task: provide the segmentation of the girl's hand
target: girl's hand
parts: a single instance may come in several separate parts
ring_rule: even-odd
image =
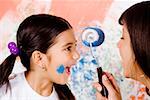
[[[96,100],[121,100],[121,97],[120,88],[119,88],[115,79],[110,73],[105,72],[105,73],[102,77],[102,81],[105,87],[107,88],[108,92],[108,98],[102,96],[100,92],[102,89],[101,85],[98,83],[94,83],[93,87],[94,85],[94,89],[95,87],[97,89],[96,96]]]

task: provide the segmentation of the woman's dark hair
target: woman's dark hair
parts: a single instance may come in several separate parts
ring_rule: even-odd
[[[131,40],[131,44],[132,44],[133,51],[135,55],[136,60],[138,64],[146,75],[147,76],[150,78],[150,1],[144,1],[139,3],[138,3],[134,5],[129,8],[123,13],[119,19],[119,24],[124,25],[122,24],[126,24]]]
[[[19,49],[19,54],[18,54],[21,60],[21,62],[27,70],[28,72],[30,69],[30,58],[33,52],[33,51],[37,50],[43,53],[46,53],[49,47],[50,48],[54,43],[55,38],[60,34],[60,33],[69,29],[72,29],[72,27],[69,23],[69,22],[64,19],[63,18],[47,14],[39,14],[35,15],[32,15],[26,18],[20,25],[17,31],[17,46]],[[9,80],[8,78],[12,71],[16,57],[15,55],[11,54],[12,55],[8,56],[0,66],[0,86],[1,88],[4,84],[8,84],[6,85],[9,86]],[[68,85],[58,85],[54,84],[56,91],[58,94],[59,98],[67,100],[73,100],[75,99],[71,92],[67,86]]]

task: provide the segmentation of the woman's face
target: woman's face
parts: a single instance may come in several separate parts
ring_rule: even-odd
[[[133,52],[131,43],[130,38],[126,25],[124,23],[122,30],[122,36],[119,42],[118,41],[118,46],[121,58],[122,58],[122,63],[121,61],[124,71],[124,76],[127,77],[132,77],[132,72],[134,67],[133,66],[135,60],[134,53]]]
[[[70,69],[72,65],[74,65],[79,57],[79,54],[76,49],[76,42],[77,42],[73,33],[73,30],[71,29],[69,30],[67,30],[59,34],[56,38],[54,43],[56,43],[51,47],[49,48],[46,54],[47,58],[46,62],[47,74],[50,80],[51,81],[58,84],[65,84],[67,81],[70,74]]]

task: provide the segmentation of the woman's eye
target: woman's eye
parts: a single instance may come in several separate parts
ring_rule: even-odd
[[[122,36],[120,39],[124,39]]]
[[[77,44],[75,44],[75,47],[77,47]]]

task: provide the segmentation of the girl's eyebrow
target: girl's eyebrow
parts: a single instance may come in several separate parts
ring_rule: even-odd
[[[76,44],[77,40],[75,42],[71,42],[67,43],[61,47],[67,47],[65,46]]]

